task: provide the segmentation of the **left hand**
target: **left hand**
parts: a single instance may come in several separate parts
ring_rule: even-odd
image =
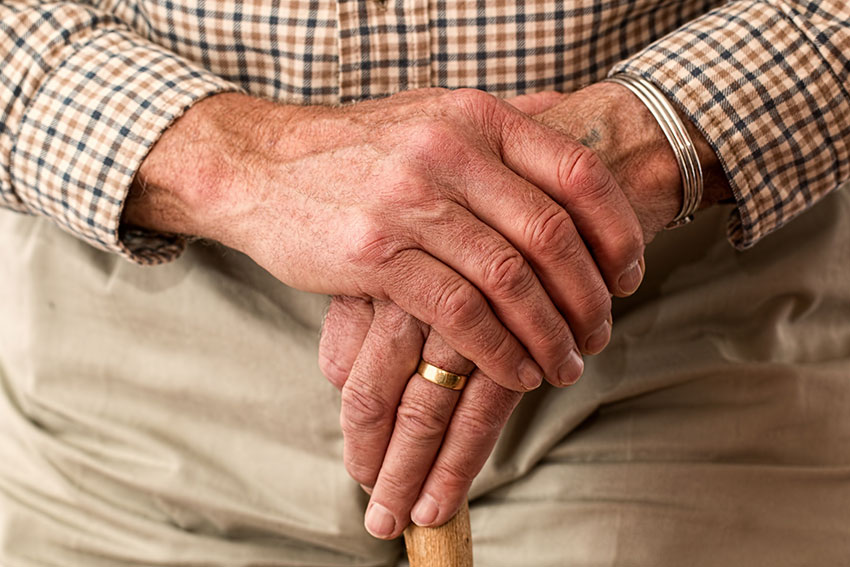
[[[439,525],[451,518],[467,493],[473,479],[481,469],[521,394],[500,387],[476,369],[462,393],[441,388],[414,377],[420,357],[440,367],[461,374],[468,373],[472,366],[444,344],[438,335],[391,303],[334,298],[326,320],[320,347],[320,364],[327,377],[344,392],[341,422],[345,438],[345,464],[350,474],[373,494],[366,516],[366,527],[375,537],[396,538],[412,518],[418,525]],[[568,96],[547,94],[516,99],[521,107],[526,103],[542,122],[590,145],[615,174],[640,221],[647,243],[674,217],[681,205],[681,182],[675,158],[652,117],[632,94],[618,86],[603,82]],[[697,133],[695,137],[706,174],[706,202],[712,203],[730,192],[712,150]]]

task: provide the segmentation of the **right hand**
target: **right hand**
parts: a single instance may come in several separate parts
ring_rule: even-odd
[[[238,94],[215,95],[195,105],[165,133],[144,162],[125,220],[149,228],[212,238],[244,252],[287,285],[309,291],[391,301],[438,332],[448,344],[502,386],[516,390],[533,389],[544,376],[558,387],[575,382],[582,372],[580,352],[599,352],[610,334],[610,294],[633,292],[619,288],[622,275],[635,266],[643,251],[642,231],[629,203],[606,168],[589,149],[493,97],[478,91],[428,89],[343,107],[290,107]]]

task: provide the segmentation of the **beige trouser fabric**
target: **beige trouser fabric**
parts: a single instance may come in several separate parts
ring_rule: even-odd
[[[342,468],[337,394],[316,367],[318,326],[327,299],[291,290],[275,281],[243,256],[215,245],[196,244],[175,264],[145,269],[87,247],[44,222],[4,212],[0,216],[0,559],[3,567],[206,566],[395,566],[402,543],[374,541],[362,529],[363,494]],[[747,253],[736,253],[723,239],[724,210],[706,213],[692,226],[664,234],[647,250],[647,279],[636,297],[616,301],[614,340],[601,356],[589,357],[583,381],[564,391],[545,387],[525,397],[472,491],[473,550],[479,567],[514,566],[848,565],[850,558],[850,192],[842,190]]]

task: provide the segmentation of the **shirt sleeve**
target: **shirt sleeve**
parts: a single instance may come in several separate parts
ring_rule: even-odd
[[[845,0],[765,0],[761,1],[733,1],[697,19],[616,66],[611,73],[624,72],[640,75],[653,82],[693,121],[714,148],[726,172],[737,201],[736,212],[729,218],[728,239],[739,249],[748,248],[841,185],[850,175],[850,19],[850,4]]]
[[[194,102],[217,92],[238,90],[237,87],[138,36],[114,16],[81,3],[2,0],[0,4],[0,206],[26,213],[45,216],[67,231],[104,250],[116,252],[136,262],[148,264],[164,262],[177,256],[185,245],[180,237],[137,231],[120,231],[121,212],[130,186],[140,164],[162,132]]]

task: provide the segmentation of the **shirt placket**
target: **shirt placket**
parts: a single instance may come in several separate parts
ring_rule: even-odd
[[[384,96],[404,90],[430,86],[430,43],[428,15],[428,0],[338,0],[337,5],[339,53],[339,68],[340,102],[348,102]]]

